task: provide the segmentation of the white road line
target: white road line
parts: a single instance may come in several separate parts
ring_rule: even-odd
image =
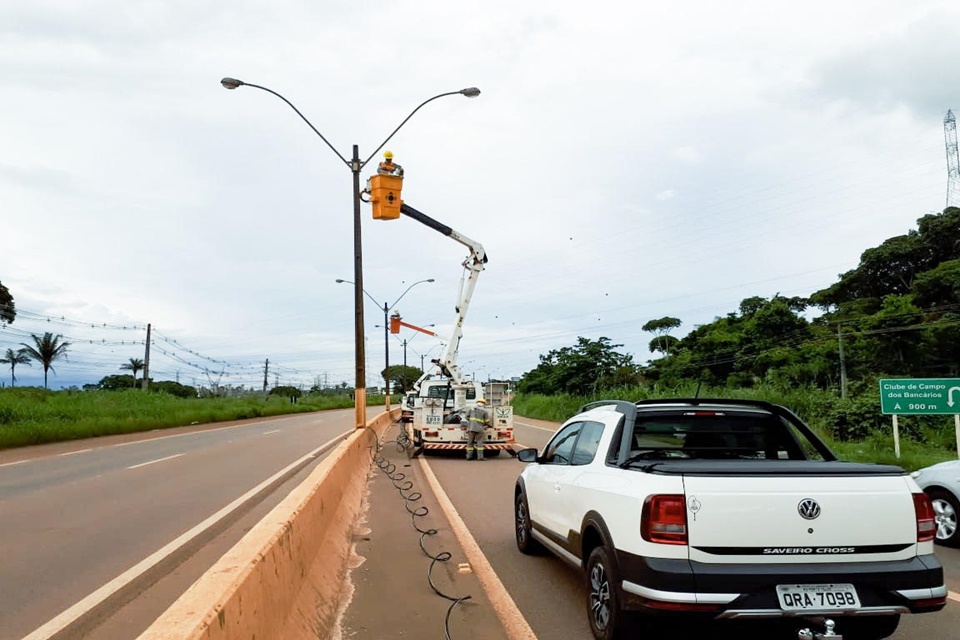
[[[4,463],[0,464],[0,467],[12,466],[16,465],[23,464],[30,461],[31,460],[19,460],[21,461],[17,461],[6,463]]]
[[[169,460],[180,457],[186,454],[180,453],[162,458],[139,464],[127,467],[128,470],[134,469],[147,466],[164,461]]]
[[[462,546],[475,574],[486,592],[510,640],[538,640],[536,635],[511,597],[441,486],[424,457],[417,457],[422,470],[449,522],[454,533]]]
[[[88,452],[93,450],[92,448],[89,448],[85,449],[74,451],[58,454],[57,458],[58,457],[61,457],[73,455],[85,452]]]
[[[282,430],[276,429],[278,430],[273,430],[265,432],[261,435],[269,435],[271,434],[280,432]]]
[[[950,591],[947,596],[947,598],[956,602],[960,602],[960,594]]]
[[[238,508],[245,502],[298,465],[312,457],[317,456],[327,448],[341,441],[355,430],[351,429],[308,453],[276,473],[211,516],[81,600],[23,638],[21,640],[48,640],[82,616],[147,571],[188,542],[199,535]]]

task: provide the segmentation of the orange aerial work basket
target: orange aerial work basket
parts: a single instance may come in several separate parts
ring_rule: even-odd
[[[402,202],[401,194],[403,178],[398,176],[380,174],[376,174],[370,177],[370,201],[373,206],[373,219],[399,219]]]

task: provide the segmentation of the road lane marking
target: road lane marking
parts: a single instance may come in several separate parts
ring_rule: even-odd
[[[26,636],[21,640],[48,640],[170,555],[238,508],[244,503],[295,467],[340,442],[355,431],[352,429],[332,439],[308,453],[273,475],[194,527],[110,581]]]
[[[261,435],[269,435],[271,434],[280,432],[282,430],[276,429],[278,430],[273,430],[265,432]]]
[[[4,463],[0,464],[0,467],[12,466],[22,464],[23,464],[30,461],[28,460],[19,460],[21,461],[17,461],[6,463]]]
[[[950,591],[947,596],[947,598],[956,602],[960,602],[960,594]]]
[[[162,458],[139,464],[127,467],[128,470],[135,469],[143,467],[164,461],[169,460],[180,457],[186,454],[180,453]]]
[[[418,457],[421,468],[465,553],[479,581],[490,599],[492,605],[510,640],[538,640],[536,635],[511,597],[440,484],[426,460],[422,457]]]
[[[67,452],[59,454],[58,455],[57,457],[61,457],[73,455],[81,453],[88,452],[93,450],[92,448],[88,448],[86,449],[82,449],[80,450]]]

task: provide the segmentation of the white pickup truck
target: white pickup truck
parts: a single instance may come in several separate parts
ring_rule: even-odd
[[[712,399],[665,399],[636,402],[604,401],[589,404],[562,425],[541,453],[534,449],[519,450],[518,459],[528,463],[517,480],[514,497],[516,543],[521,552],[531,554],[546,549],[582,570],[586,578],[588,618],[597,640],[627,637],[625,610],[653,616],[705,616],[718,619],[793,619],[799,638],[844,638],[848,640],[878,640],[894,634],[902,614],[938,611],[944,607],[947,594],[942,569],[933,552],[935,518],[931,501],[900,467],[843,462],[796,415],[784,407],[760,401]]]

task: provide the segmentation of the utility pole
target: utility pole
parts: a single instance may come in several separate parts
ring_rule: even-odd
[[[838,322],[838,336],[839,354],[840,366],[841,388],[841,398],[846,400],[847,394],[847,375],[846,371],[841,330],[841,324]]]
[[[147,333],[145,350],[144,367],[142,385],[142,390],[148,390],[149,375],[150,355],[151,333],[151,324],[148,323],[147,328]]]
[[[263,391],[265,392],[267,391],[268,383],[269,358],[267,358],[265,362],[264,372]]]

